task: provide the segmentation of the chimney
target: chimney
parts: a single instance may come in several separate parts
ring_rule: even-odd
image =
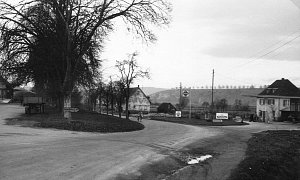
[[[283,77],[281,80],[285,80]]]
[[[138,87],[139,89],[139,84]]]

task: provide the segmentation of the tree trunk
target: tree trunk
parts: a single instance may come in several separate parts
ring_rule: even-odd
[[[65,118],[69,120],[70,120],[72,119],[71,114],[71,112],[70,111],[66,111],[65,109],[71,108],[71,94],[68,94],[64,96],[64,110],[63,109],[64,114],[64,118]]]
[[[113,117],[114,115],[114,103],[113,96],[111,96],[111,105],[112,113],[111,113]]]
[[[63,101],[64,103],[63,98],[63,96],[62,95],[58,95],[57,97],[56,106],[57,104],[56,109],[59,113],[63,114],[63,106],[64,108]]]
[[[102,111],[102,97],[100,92],[99,99],[99,112],[101,115]]]
[[[121,118],[122,112],[122,106],[118,105],[120,106],[118,106],[119,118]]]
[[[126,119],[129,120],[129,87],[127,87],[126,92],[125,107],[126,108],[125,111],[126,115]]]
[[[109,112],[109,95],[110,94],[106,93],[106,113],[108,116]]]

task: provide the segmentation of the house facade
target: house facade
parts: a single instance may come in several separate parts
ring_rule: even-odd
[[[145,94],[139,87],[134,87],[136,88],[130,88],[129,91],[129,99],[128,110],[131,112],[140,112],[140,111],[148,113],[149,111],[150,113],[150,107],[151,103],[149,99]],[[125,103],[122,108],[125,110]]]
[[[281,80],[277,80],[261,92],[257,97],[257,105],[256,112],[261,121],[267,122],[272,121],[288,120],[292,117],[296,119],[300,119],[300,90],[292,83],[287,79],[282,78]]]

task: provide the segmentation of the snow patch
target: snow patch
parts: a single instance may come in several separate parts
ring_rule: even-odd
[[[196,164],[200,162],[202,162],[210,158],[212,158],[212,156],[210,155],[205,155],[198,158],[195,158],[189,159],[187,163],[190,164]]]

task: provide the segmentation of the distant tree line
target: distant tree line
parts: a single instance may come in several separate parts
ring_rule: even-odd
[[[214,86],[214,89],[247,89],[262,88],[260,89],[264,88],[266,88],[269,86],[267,85],[261,85],[257,86],[253,85],[217,85],[219,86]],[[194,86],[190,88],[193,89],[212,89],[212,86],[211,86],[205,85],[207,86],[197,86],[196,87]],[[184,87],[184,89],[189,89],[190,87]],[[177,87],[174,89],[178,89]]]

